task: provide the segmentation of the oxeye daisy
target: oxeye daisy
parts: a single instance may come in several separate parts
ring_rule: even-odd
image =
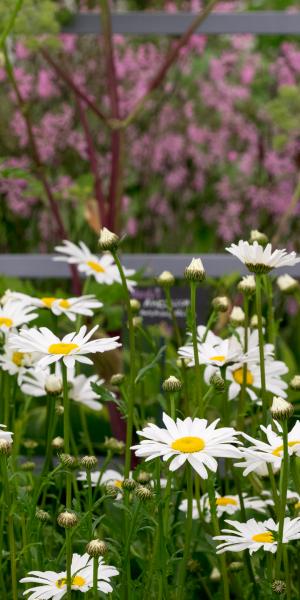
[[[14,435],[12,432],[6,431],[6,425],[2,424],[0,424],[0,440],[2,440],[6,442],[11,443],[13,442],[12,436]]]
[[[198,348],[199,360],[201,364],[211,365],[217,367],[218,367],[242,360],[243,354],[240,343],[234,338],[229,338],[225,340],[220,340],[218,344],[214,344],[207,342],[198,344]],[[189,365],[191,367],[195,365],[193,345],[188,344],[179,348],[178,353],[180,357],[189,359],[188,367]]]
[[[285,391],[288,387],[288,385],[281,377],[288,373],[288,368],[282,361],[268,360],[265,363],[265,371],[266,389],[272,393],[285,398],[287,395]],[[238,364],[238,363],[226,369],[226,379],[230,381],[228,396],[230,400],[235,398],[239,395],[243,381],[243,363]],[[252,400],[257,400],[257,393],[253,388],[261,389],[261,374],[260,365],[252,363],[247,364],[246,381],[246,390]]]
[[[230,494],[222,496],[217,492],[215,492],[217,514],[219,518],[224,514],[228,514],[231,515],[241,510],[241,508],[239,496],[234,494]],[[265,512],[267,507],[267,502],[257,497],[250,497],[245,493],[243,493],[243,498],[244,508],[260,512]],[[208,494],[203,494],[200,499],[200,509],[206,522],[210,522],[211,518],[210,506]],[[193,519],[199,518],[199,512],[196,500],[193,500]],[[180,503],[179,509],[187,513],[187,499],[185,499]]]
[[[275,473],[280,469],[281,463],[281,459],[273,457],[265,452],[257,450],[252,450],[248,448],[242,447],[241,450],[241,458],[242,462],[234,463],[234,467],[239,467],[244,469],[243,474],[245,476],[252,472],[254,472],[261,477],[269,477],[268,464],[272,465],[271,466],[272,472]]]
[[[118,489],[119,493],[116,499],[120,499],[122,496],[121,490],[124,479],[124,476],[117,471],[112,469],[108,469],[101,474],[101,471],[93,471],[90,473],[91,479],[91,483],[92,487],[96,487],[98,485],[109,485]],[[77,476],[78,481],[82,481],[86,482],[87,478],[86,471],[80,471]],[[86,483],[84,487],[88,487]]]
[[[273,269],[285,266],[293,266],[300,261],[300,257],[297,257],[295,252],[287,253],[287,250],[274,250],[272,253],[272,246],[270,243],[264,248],[255,240],[252,245],[247,241],[240,240],[237,244],[233,244],[229,247],[225,249],[235,256],[252,272],[259,274],[268,273]]]
[[[21,379],[23,374],[27,368],[31,367],[34,362],[34,356],[30,353],[24,353],[12,350],[9,345],[10,335],[9,333],[7,340],[7,342],[4,347],[4,353],[0,357],[0,368],[5,371],[12,375],[18,375],[18,383],[20,384]]]
[[[233,445],[239,443],[236,438],[237,432],[230,427],[216,429],[219,419],[208,425],[207,419],[191,418],[173,420],[164,413],[163,418],[165,428],[161,428],[151,423],[141,431],[136,432],[144,438],[138,445],[132,447],[137,456],[151,460],[161,456],[165,462],[170,459],[169,470],[174,471],[188,461],[201,477],[205,479],[208,477],[207,469],[216,472],[218,464],[215,458],[222,457],[234,458],[240,455],[240,451]]]
[[[77,245],[65,239],[62,246],[58,246],[54,249],[63,256],[54,257],[54,261],[62,261],[78,265],[78,270],[88,276],[93,276],[98,283],[108,284],[109,285],[116,282],[121,283],[120,275],[117,266],[115,265],[113,257],[109,254],[103,254],[100,259],[97,255],[92,254],[86,245],[82,241]],[[134,275],[134,270],[130,269],[124,269],[124,273],[127,278]],[[136,285],[135,280],[127,279],[128,288],[130,289]]]
[[[21,583],[32,583],[38,585],[24,591],[22,595],[28,595],[27,600],[48,599],[59,600],[64,597],[67,591],[67,576],[65,571],[58,573],[51,571],[31,571],[28,575],[20,580]],[[71,589],[85,593],[93,587],[93,561],[87,553],[81,556],[77,554],[73,554],[71,566]],[[110,578],[119,574],[116,568],[105,564],[100,556],[98,570],[98,584],[97,589],[105,594],[111,593],[113,589],[110,583]]]
[[[37,363],[40,367],[45,367],[57,361],[62,360],[67,367],[73,367],[76,361],[87,364],[93,364],[91,360],[86,355],[91,353],[104,352],[118,348],[121,344],[117,342],[120,337],[106,338],[91,340],[91,338],[99,326],[96,326],[88,332],[86,326],[82,326],[78,333],[74,332],[67,334],[62,340],[45,327],[37,329],[21,330],[18,335],[11,335],[11,347],[20,352],[39,352],[42,356]]]
[[[23,306],[22,304],[16,303],[11,301],[4,304],[5,305],[0,305],[0,331],[6,333],[12,329],[29,322],[35,319],[38,315],[32,312],[33,308],[32,306]]]
[[[222,543],[217,546],[217,555],[227,551],[238,552],[248,549],[250,554],[252,554],[262,548],[266,551],[275,553],[277,548],[278,525],[271,518],[263,522],[258,522],[254,519],[250,519],[245,523],[240,523],[236,521],[226,520],[227,523],[235,529],[222,529],[222,535],[216,536],[213,539]],[[282,543],[287,543],[293,540],[300,539],[300,517],[293,519],[286,517],[284,520],[283,535]]]

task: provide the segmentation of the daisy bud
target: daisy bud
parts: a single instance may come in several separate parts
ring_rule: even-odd
[[[151,477],[149,473],[145,471],[140,471],[140,472],[137,477],[137,481],[141,484],[146,484],[150,482]]]
[[[300,375],[295,375],[291,380],[289,386],[294,390],[300,390]]]
[[[225,296],[216,296],[212,301],[212,305],[213,309],[217,312],[225,312],[228,310],[229,306],[229,301],[227,297]]]
[[[123,383],[125,379],[125,375],[122,373],[116,373],[112,375],[110,380],[110,384],[114,386],[119,386]]]
[[[159,276],[157,279],[157,284],[161,286],[162,287],[169,287],[173,286],[175,282],[175,278],[171,272],[167,271],[163,271]]]
[[[97,458],[94,456],[85,456],[81,459],[80,463],[83,468],[88,471],[93,469],[97,466],[98,462]]]
[[[34,462],[30,461],[27,461],[20,465],[21,470],[28,472],[29,471],[33,471],[35,469],[36,465]]]
[[[171,392],[180,391],[182,387],[182,384],[180,380],[175,377],[176,376],[171,375],[163,382],[162,386],[163,390],[167,392]]]
[[[57,519],[57,523],[62,527],[67,528],[71,528],[75,526],[78,522],[78,519],[75,513],[66,510],[65,512],[60,513]]]
[[[130,305],[132,312],[138,313],[139,312],[141,308],[141,304],[139,300],[134,298],[130,299]]]
[[[263,233],[257,230],[252,230],[250,233],[250,242],[252,243],[255,241],[262,246],[266,246],[268,242],[268,237]]]
[[[271,410],[272,417],[275,419],[281,420],[285,420],[291,417],[294,411],[294,409],[293,405],[282,398],[280,397],[275,397],[274,395],[272,405],[270,410]]]
[[[128,491],[131,491],[135,489],[137,485],[136,481],[130,478],[126,478],[128,479],[124,479],[124,480],[122,483],[122,488]]]
[[[200,568],[200,565],[198,561],[193,559],[190,559],[187,564],[187,570],[191,573],[195,573],[199,572]]]
[[[58,403],[55,407],[55,411],[58,416],[62,416],[64,413],[64,409],[63,405],[59,404]]]
[[[45,381],[45,392],[50,395],[60,395],[62,392],[62,379],[53,374],[49,374],[51,375],[48,375]]]
[[[142,501],[148,501],[152,499],[153,497],[153,492],[147,487],[140,485],[138,485],[135,489],[135,493],[138,498]]]
[[[180,367],[185,366],[187,367],[191,361],[191,359],[187,358],[181,358],[183,357],[176,359],[176,364],[178,368],[182,368]]]
[[[62,453],[59,458],[63,466],[67,467],[65,468],[73,469],[77,468],[78,464],[76,458],[69,454]]]
[[[229,570],[233,572],[237,572],[243,570],[244,568],[244,563],[239,561],[232,561],[229,566]]]
[[[12,443],[7,440],[3,439],[0,439],[0,454],[3,455],[9,455],[12,447]]]
[[[124,442],[121,440],[117,440],[116,438],[110,437],[105,437],[105,440],[103,445],[106,449],[118,454],[122,454],[124,452],[125,446]]]
[[[119,244],[120,241],[118,236],[105,227],[103,228],[102,228],[100,232],[99,243],[100,249],[103,251],[114,251],[118,248]]]
[[[200,282],[204,280],[206,276],[205,270],[203,266],[202,262],[200,258],[196,259],[197,258],[193,258],[190,264],[185,270],[184,274],[185,278],[189,281],[198,282]]]
[[[119,493],[119,489],[118,489],[114,486],[109,484],[105,486],[105,491],[106,495],[110,496],[112,498],[117,498],[117,497]]]
[[[251,328],[255,329],[258,328],[258,319],[257,314],[254,314],[251,319],[250,322],[250,324]],[[262,324],[265,325],[265,319],[262,315]]]
[[[91,557],[96,558],[100,556],[104,556],[106,553],[108,549],[107,544],[103,541],[99,539],[94,539],[88,543],[86,547],[86,551]]]
[[[282,580],[274,580],[272,583],[272,591],[277,594],[280,595],[286,592],[286,583]]]
[[[53,439],[51,443],[52,448],[53,448],[56,450],[60,450],[64,447],[64,443],[65,443],[63,438],[58,435],[58,436]]]
[[[231,324],[236,327],[244,324],[245,318],[245,314],[242,308],[237,306],[234,306],[231,312],[229,319]]]
[[[218,568],[216,567],[214,567],[211,572],[209,577],[211,581],[216,582],[220,581],[221,579],[221,574]]]
[[[239,291],[247,296],[250,296],[254,294],[256,290],[256,286],[255,277],[252,275],[247,275],[242,278],[237,287]]]
[[[283,293],[288,294],[292,293],[299,288],[299,284],[297,280],[287,274],[284,275],[280,276],[279,276],[276,283],[279,288]]]
[[[23,445],[26,449],[33,450],[37,448],[38,444],[35,440],[28,439],[23,441]]]
[[[49,513],[45,511],[42,509],[37,508],[35,514],[35,515],[38,520],[42,522],[46,522],[50,520],[51,517],[50,517]]]
[[[225,387],[225,382],[224,380],[219,373],[215,372],[211,377],[209,383],[214,386],[216,390],[220,392],[224,391]]]
[[[137,328],[141,326],[143,321],[142,317],[138,316],[134,316],[132,320],[133,327],[136,328]]]

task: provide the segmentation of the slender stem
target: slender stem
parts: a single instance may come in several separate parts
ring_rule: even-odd
[[[300,495],[300,478],[299,473],[300,475],[300,460],[295,454],[291,456],[290,463],[292,476],[295,487],[296,492]]]
[[[211,313],[207,322],[206,328],[202,339],[202,343],[204,343],[211,328],[215,321],[217,316],[217,313],[214,309]]]
[[[80,418],[81,424],[84,436],[84,444],[88,450],[89,454],[93,456],[94,452],[92,442],[90,437],[88,428],[87,423],[86,415],[84,411],[84,407],[81,405],[79,406]]]
[[[244,427],[245,407],[246,394],[247,380],[247,363],[243,363],[242,383],[238,403],[237,428],[239,431],[243,431]],[[244,353],[246,354],[248,350],[248,338],[249,316],[249,301],[247,296],[245,294],[244,299],[244,311],[245,315],[244,328]]]
[[[282,421],[283,445],[282,473],[281,483],[280,496],[280,510],[279,514],[278,537],[277,547],[276,562],[276,577],[280,577],[280,571],[281,565],[283,540],[284,522],[286,507],[287,489],[288,487],[289,469],[288,436],[288,424],[287,420]],[[287,580],[287,573],[286,578]]]
[[[162,583],[162,589],[164,592],[164,598],[166,598],[167,592],[166,564],[166,548],[164,534],[164,530],[163,513],[162,506],[161,489],[160,476],[161,460],[159,456],[156,460],[156,494],[158,510],[158,521],[159,533],[158,556],[158,562],[160,574],[160,579]]]
[[[277,516],[279,515],[280,507],[280,501],[277,490],[274,474],[272,469],[272,465],[269,463],[267,463],[267,467],[271,488],[273,498],[275,509]]]
[[[291,588],[290,573],[289,566],[288,551],[286,547],[284,547],[283,550],[283,559],[284,567],[286,578],[286,598],[287,600],[291,600]]]
[[[209,476],[208,479],[208,490],[209,502],[211,514],[212,524],[215,537],[220,535],[220,531],[216,507],[216,500],[214,486],[214,482],[213,477]],[[223,585],[223,600],[230,600],[229,584],[225,557],[222,553],[219,556],[220,569],[222,577]]]
[[[274,317],[273,294],[272,282],[271,278],[267,275],[264,276],[267,291],[268,313],[268,342],[275,345],[276,337],[275,324]]]
[[[262,313],[261,286],[261,275],[256,275],[256,307],[258,322],[259,346],[260,365],[261,385],[261,391],[263,414],[263,419],[265,426],[267,423],[267,410],[266,387],[265,371],[264,356],[264,341],[263,336]]]
[[[98,569],[99,559],[98,557],[94,557],[93,560],[93,587],[94,599],[97,600],[98,598]]]
[[[72,578],[71,574],[72,552],[71,530],[71,529],[67,528],[66,529],[66,563],[67,585],[67,600],[71,600],[71,596]]]
[[[240,477],[240,473],[235,472],[234,470],[234,480],[237,491],[239,496],[240,506],[242,521],[246,522],[247,520],[244,502],[244,499],[242,491]],[[245,555],[244,553],[245,558],[245,562],[248,574],[249,579],[253,586],[253,590],[256,598],[258,598],[258,590],[249,554],[250,553],[246,550]]]
[[[63,384],[63,392],[64,414],[64,446],[66,454],[70,454],[70,408],[68,390],[67,369],[63,361],[61,361],[62,374]],[[72,476],[71,472],[67,468],[66,475],[66,507],[69,511],[71,509],[72,501],[71,496]]]
[[[12,600],[17,600],[18,596],[17,587],[16,557],[16,555],[13,515],[11,513],[12,498],[11,498],[9,481],[8,477],[7,466],[7,462],[6,457],[0,455],[1,466],[2,468],[3,486],[3,490],[5,501],[6,507],[8,511],[8,515],[7,519],[8,525],[8,536],[10,556],[11,583],[12,595]]]
[[[92,489],[91,472],[89,469],[86,471],[88,490],[87,489],[88,509],[88,515],[89,513],[88,522],[88,527],[89,531],[88,534],[90,541],[92,538],[92,508],[93,504]]]
[[[184,592],[183,588],[185,583],[187,562],[189,557],[190,551],[191,540],[192,530],[192,519],[193,497],[193,486],[192,469],[189,463],[186,463],[187,491],[187,497],[188,501],[187,508],[187,512],[185,530],[185,542],[183,556],[180,564],[178,577],[177,588],[177,600],[182,600]]]
[[[192,339],[194,356],[195,368],[195,379],[196,401],[196,405],[199,406],[199,416],[204,417],[202,391],[201,370],[200,366],[198,349],[197,330],[196,298],[197,283],[193,281],[190,283],[191,305],[192,332]]]

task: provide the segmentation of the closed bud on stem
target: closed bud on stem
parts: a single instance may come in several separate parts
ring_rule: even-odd
[[[294,411],[294,409],[293,405],[284,399],[280,397],[275,397],[274,395],[272,405],[270,410],[271,410],[272,417],[277,420],[285,420],[289,419],[292,415]]]
[[[172,392],[179,391],[182,389],[182,385],[181,381],[177,378],[175,376],[171,375],[163,382],[162,387],[164,391],[168,392]]]
[[[300,375],[296,375],[291,379],[290,383],[290,387],[294,390],[300,390]]]
[[[232,561],[229,566],[229,570],[233,572],[237,572],[243,570],[244,568],[244,563],[240,561]]]
[[[285,274],[278,277],[276,282],[278,287],[282,292],[286,294],[290,294],[299,289],[299,285],[298,281],[289,275]]]
[[[137,485],[136,481],[130,478],[127,478],[123,480],[122,484],[122,488],[125,490],[130,491],[134,490],[137,486]]]
[[[200,571],[200,565],[199,561],[198,561],[194,559],[189,559],[187,563],[187,570],[191,573],[196,573]]]
[[[108,484],[105,487],[105,489],[106,495],[110,496],[112,498],[117,498],[117,497],[119,493],[119,488],[118,490],[115,486]]]
[[[157,279],[157,284],[161,286],[162,287],[170,287],[174,285],[175,281],[175,279],[172,273],[168,271],[163,271],[159,276]]]
[[[62,527],[67,528],[71,528],[75,526],[78,522],[78,519],[75,513],[66,510],[65,512],[60,513],[57,519],[57,523]]]
[[[108,251],[112,252],[116,250],[117,250],[118,246],[119,246],[120,240],[118,236],[105,227],[103,228],[102,228],[100,232],[99,243],[100,249],[103,251]]]
[[[141,326],[143,321],[142,317],[138,316],[134,316],[132,319],[132,323],[134,328],[137,328]]]
[[[114,386],[121,386],[125,379],[125,375],[122,373],[116,373],[112,375],[110,380],[110,384]]]
[[[91,557],[96,558],[100,556],[104,556],[106,553],[108,549],[107,544],[103,541],[99,539],[94,539],[89,542],[86,547],[86,551]]]
[[[49,513],[42,509],[38,508],[37,507],[35,514],[36,518],[40,521],[42,522],[46,522],[50,520],[51,517],[50,517]]]
[[[236,327],[243,325],[245,320],[245,314],[242,308],[238,306],[234,306],[231,312],[229,319],[231,324]]]
[[[225,296],[218,296],[212,299],[212,306],[215,311],[218,312],[225,312],[228,310],[229,306],[229,299]]]
[[[206,276],[205,270],[201,260],[200,258],[193,258],[190,264],[185,270],[184,274],[185,278],[189,281],[196,282],[200,282],[204,280]]]
[[[62,379],[53,374],[49,374],[51,375],[48,375],[45,381],[45,392],[49,395],[54,395],[52,396],[60,395],[62,392]]]
[[[108,450],[114,453],[118,454],[122,454],[124,453],[125,445],[123,441],[112,437],[105,437],[105,440],[103,446]]]
[[[210,385],[214,386],[215,389],[220,392],[224,391],[225,387],[225,382],[221,375],[220,374],[216,372],[211,376],[210,381],[209,380]]]
[[[63,466],[72,470],[72,469],[76,469],[78,467],[78,463],[76,458],[69,454],[63,453],[61,453],[59,458],[61,463]]]
[[[221,579],[221,574],[218,568],[216,567],[214,567],[211,572],[209,578],[211,581],[216,582],[220,581]]]
[[[52,447],[57,450],[61,450],[64,446],[64,439],[62,437],[58,436],[54,438],[51,443]]]
[[[269,241],[267,236],[263,233],[257,230],[252,230],[250,233],[250,243],[252,243],[255,241],[262,246],[266,246],[268,242]]]
[[[285,581],[281,580],[274,580],[272,583],[272,591],[276,594],[280,595],[286,592],[286,585]]]
[[[97,458],[94,456],[85,456],[81,459],[80,464],[85,470],[89,471],[95,469],[98,463]]]
[[[133,299],[130,299],[130,305],[132,312],[137,313],[139,312],[141,308],[141,304],[139,300],[135,298],[131,298]]]
[[[38,444],[35,440],[28,439],[23,441],[23,445],[26,449],[31,450],[33,450],[37,448]]]
[[[251,328],[256,329],[258,328],[258,318],[257,314],[254,314],[251,319],[250,322],[250,324]],[[262,315],[262,324],[264,327],[265,323],[265,319]]]
[[[137,481],[141,484],[146,484],[150,482],[151,477],[149,473],[145,471],[140,471],[140,472],[137,477]]]
[[[26,461],[20,465],[21,470],[28,472],[29,471],[33,471],[35,469],[36,465],[34,462],[30,461]]]
[[[256,289],[256,284],[254,275],[246,275],[248,276],[244,276],[238,284],[237,289],[246,296],[251,296],[255,293]]]
[[[12,447],[12,443],[9,441],[4,439],[0,439],[0,454],[3,455],[9,455],[11,451]]]
[[[58,416],[62,416],[64,413],[64,409],[63,405],[59,404],[56,404],[55,409],[55,411]]]
[[[135,492],[136,496],[142,501],[148,501],[152,499],[154,495],[152,491],[147,487],[146,486],[138,485],[137,487],[136,485]]]

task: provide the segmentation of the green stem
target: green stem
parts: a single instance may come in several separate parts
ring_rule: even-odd
[[[212,524],[215,537],[220,535],[220,531],[216,507],[216,500],[214,486],[214,481],[212,476],[208,476],[208,490],[209,502],[211,514]],[[229,585],[227,572],[226,561],[224,555],[220,554],[218,558],[219,558],[220,569],[222,577],[223,585],[223,600],[230,600]]]
[[[88,534],[90,541],[92,538],[92,510],[93,504],[92,489],[91,472],[92,471],[88,470],[86,471],[88,490],[87,489],[88,507],[88,511],[89,515],[88,520]]]
[[[84,436],[84,444],[86,447],[88,451],[91,456],[95,453],[94,452],[88,428],[87,423],[86,415],[84,411],[84,408],[81,404],[79,408],[81,424]]]
[[[264,275],[267,293],[268,311],[268,342],[274,345],[276,340],[276,336],[274,316],[273,295],[272,281],[268,275]]]
[[[63,392],[64,414],[64,446],[66,454],[70,454],[70,407],[68,391],[67,369],[63,361],[61,362],[63,385]],[[71,474],[69,470],[67,470],[66,475],[66,508],[70,510],[71,508],[71,491],[72,479]]]
[[[189,556],[190,552],[191,538],[192,534],[192,519],[193,497],[193,486],[192,469],[189,463],[186,463],[187,491],[187,500],[188,498],[185,532],[185,542],[183,556],[180,564],[178,577],[177,588],[177,600],[181,600],[183,598],[184,590],[184,586],[186,575],[186,569]]]
[[[265,426],[267,423],[267,410],[266,387],[265,371],[264,356],[264,341],[263,336],[262,313],[261,286],[261,275],[256,275],[256,307],[258,322],[259,346],[260,365],[261,383],[261,391],[263,414],[263,419]]]
[[[164,592],[164,599],[167,595],[167,590],[166,563],[166,546],[164,536],[164,526],[162,505],[161,490],[160,477],[161,459],[158,457],[156,460],[156,494],[158,510],[158,517],[159,537],[158,558],[158,562],[160,574],[160,579],[162,583],[162,589]]]
[[[7,468],[7,461],[5,456],[0,456],[2,470],[3,484],[3,490],[6,507],[8,511],[8,515],[7,519],[8,525],[8,535],[10,558],[11,583],[12,595],[12,600],[17,600],[18,596],[17,585],[16,558],[15,538],[14,533],[14,529],[13,516],[11,513],[12,500],[11,496]]]
[[[280,495],[280,509],[279,516],[278,537],[277,547],[276,562],[276,568],[275,566],[276,577],[280,578],[280,572],[282,555],[284,522],[286,507],[287,490],[288,486],[289,468],[288,438],[288,424],[287,420],[282,421],[283,443],[283,450],[282,469],[282,473]],[[286,576],[287,581],[287,573]]]
[[[292,476],[295,487],[296,492],[300,495],[300,479],[299,475],[300,471],[300,460],[295,454],[291,456],[290,463]]]
[[[196,302],[196,298],[197,282],[190,282],[191,306],[192,332],[192,339],[194,356],[195,368],[195,379],[196,401],[196,405],[199,406],[199,416],[202,417],[204,416],[202,392],[201,369],[199,359],[198,347],[197,332],[197,325]]]
[[[170,415],[173,420],[175,420],[176,416],[176,407],[175,398],[175,394],[171,392],[170,395]]]
[[[288,552],[286,547],[284,547],[283,550],[283,559],[284,567],[286,578],[286,598],[287,600],[291,600],[291,589],[290,572],[289,567]]]
[[[94,557],[93,560],[93,587],[94,599],[97,600],[98,598],[98,567],[99,559],[98,557]]]
[[[244,427],[245,407],[246,396],[247,378],[247,363],[243,363],[242,383],[238,403],[237,428],[239,431],[243,431]],[[248,352],[248,338],[249,316],[249,301],[247,296],[245,294],[244,299],[244,311],[245,315],[244,330],[244,353]]]
[[[0,48],[2,48],[5,43],[5,41],[13,29],[15,22],[16,19],[22,7],[23,3],[24,0],[17,0],[8,20],[6,25],[3,30],[0,39]]]
[[[206,328],[202,339],[202,343],[204,343],[206,340],[208,333],[210,330],[215,321],[217,316],[217,313],[214,309],[211,313],[207,322]]]
[[[67,578],[66,576],[67,582],[67,600],[71,600],[71,593],[72,579],[71,574],[72,552],[71,530],[71,529],[67,528],[66,529],[66,570]]]

